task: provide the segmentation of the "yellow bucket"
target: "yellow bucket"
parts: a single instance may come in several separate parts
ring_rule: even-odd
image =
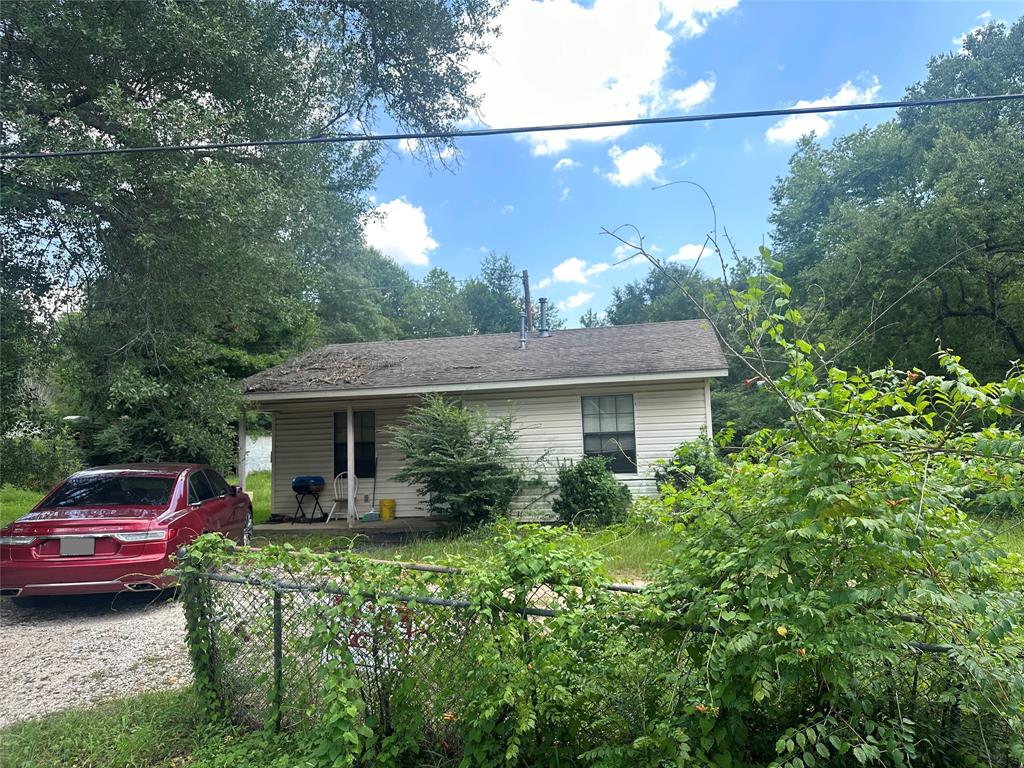
[[[379,507],[380,514],[380,518],[382,521],[395,519],[396,509],[396,499],[381,499]]]

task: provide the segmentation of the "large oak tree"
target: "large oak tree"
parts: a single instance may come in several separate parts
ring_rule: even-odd
[[[66,404],[90,419],[92,459],[226,459],[236,392],[232,380],[317,336],[314,295],[332,296],[329,283],[364,256],[358,222],[378,166],[378,149],[369,143],[139,154],[7,162],[1,166],[4,304],[33,307],[34,317],[61,316],[60,327]],[[264,0],[89,2],[12,0],[0,6],[0,90],[3,152],[38,151],[270,139],[368,131],[381,122],[414,131],[451,129],[475,107],[467,57],[486,46],[499,4],[490,0],[422,0],[416,3]]]

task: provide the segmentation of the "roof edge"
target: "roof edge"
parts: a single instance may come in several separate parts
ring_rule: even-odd
[[[493,382],[455,383],[405,386],[401,387],[374,387],[331,390],[314,390],[271,392],[243,392],[243,400],[252,403],[291,402],[306,400],[339,399],[411,395],[444,392],[504,391],[526,389],[544,389],[578,385],[632,383],[648,383],[679,381],[691,381],[728,376],[728,368],[692,370],[637,374],[624,374],[543,379],[506,380]]]

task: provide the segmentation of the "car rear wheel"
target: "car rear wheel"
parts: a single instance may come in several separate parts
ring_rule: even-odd
[[[247,512],[242,534],[241,544],[244,546],[250,546],[253,538],[254,525],[251,507]]]

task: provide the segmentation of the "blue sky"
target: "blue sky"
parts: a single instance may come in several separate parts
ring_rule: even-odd
[[[367,240],[420,277],[432,266],[441,266],[460,279],[475,273],[486,251],[508,252],[516,264],[529,270],[534,290],[558,303],[571,326],[588,307],[600,312],[607,306],[613,287],[641,277],[648,267],[636,261],[614,268],[616,242],[599,232],[628,222],[640,229],[660,257],[689,263],[712,223],[704,196],[685,184],[652,192],[657,183],[687,179],[704,185],[717,203],[719,226],[727,228],[741,251],[751,253],[769,237],[770,187],[784,171],[796,137],[812,128],[829,140],[891,117],[891,111],[789,119],[756,119],[637,128],[616,132],[463,139],[455,156],[427,162],[408,144],[389,151],[373,197],[381,215],[367,225]],[[511,0],[500,19],[504,32],[493,44],[490,56],[476,60],[482,104],[478,124],[494,127],[779,107],[808,102],[832,104],[899,99],[908,85],[925,77],[929,56],[958,49],[955,39],[988,19],[1012,21],[1024,13],[1024,2],[878,2],[790,3],[725,0]]]

